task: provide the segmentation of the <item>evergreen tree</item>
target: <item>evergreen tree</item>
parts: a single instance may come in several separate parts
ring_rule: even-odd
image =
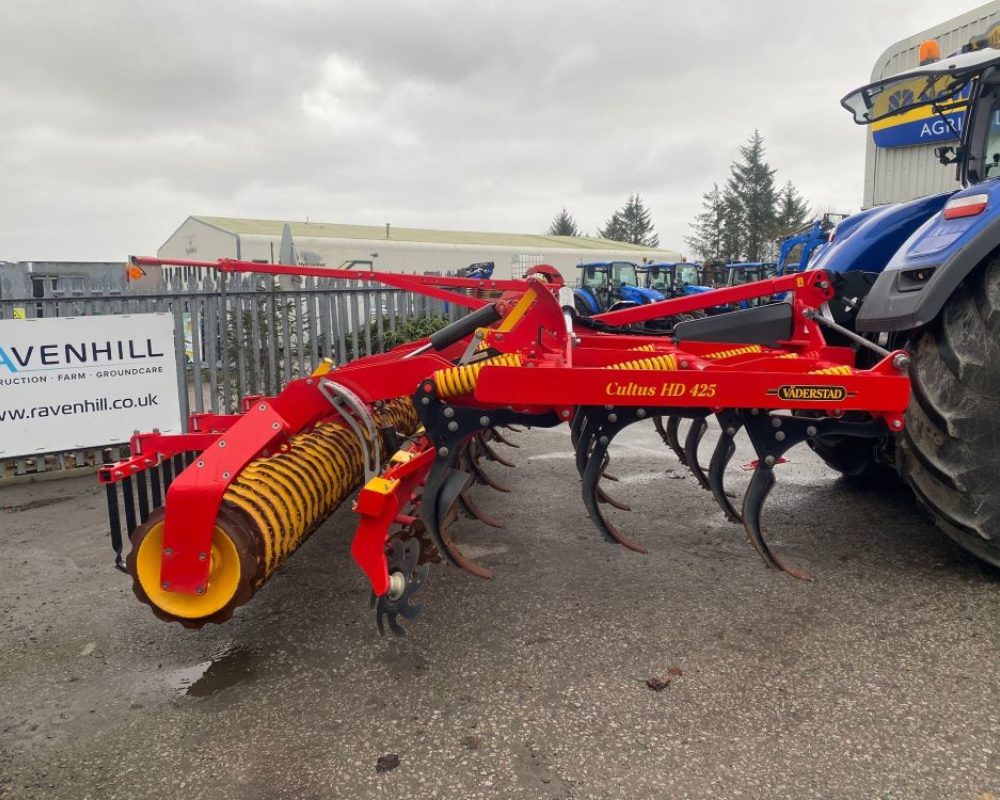
[[[603,228],[599,230],[599,237],[649,247],[657,247],[659,243],[659,236],[655,233],[651,218],[651,213],[645,206],[639,195],[635,193],[629,197],[625,205],[614,213]]]
[[[703,194],[703,210],[689,226],[695,231],[692,236],[686,237],[685,241],[699,260],[703,262],[722,260],[722,239],[726,224],[725,210],[722,193],[719,188],[718,184],[713,184],[712,190]]]
[[[785,184],[779,195],[777,207],[777,221],[778,225],[777,238],[782,240],[809,222],[810,211],[807,204],[790,181]]]
[[[573,216],[568,213],[564,206],[560,213],[556,215],[548,230],[548,235],[561,236],[570,236],[577,237],[582,235]]]
[[[742,258],[748,261],[763,261],[773,254],[775,240],[778,232],[778,219],[777,208],[778,194],[774,185],[775,170],[764,160],[764,140],[756,128],[747,143],[740,148],[741,161],[732,163],[730,178],[727,182],[727,191],[737,200],[741,213],[743,228],[743,244],[741,250]]]
[[[743,206],[738,196],[728,188],[722,193],[722,204],[721,213],[723,217],[724,223],[720,239],[720,257],[727,262],[736,262],[744,260],[746,232],[746,220]]]

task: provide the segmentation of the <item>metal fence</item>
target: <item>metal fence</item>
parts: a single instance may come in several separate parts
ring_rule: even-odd
[[[343,363],[363,355],[380,352],[408,339],[406,326],[422,318],[459,316],[465,309],[430,298],[376,284],[318,278],[280,279],[265,275],[221,275],[215,276],[170,276],[146,291],[126,292],[100,290],[37,298],[14,298],[0,286],[0,319],[135,314],[158,312],[172,313],[175,323],[174,341],[182,419],[194,412],[232,413],[238,411],[241,397],[254,394],[276,394],[289,380],[309,374],[325,357]],[[108,442],[111,449],[46,455],[0,460],[0,479],[94,466],[125,455],[128,446]]]

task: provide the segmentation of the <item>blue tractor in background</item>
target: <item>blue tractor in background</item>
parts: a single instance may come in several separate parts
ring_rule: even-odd
[[[863,336],[871,345],[858,351],[860,364],[872,363],[881,356],[871,348],[905,347],[912,354],[909,369],[913,389],[904,431],[872,445],[844,439],[814,440],[814,448],[829,464],[847,475],[868,478],[881,466],[893,467],[907,483],[940,528],[968,551],[1000,567],[1000,240],[1000,48],[1000,26],[994,26],[986,35],[974,37],[958,54],[935,59],[936,42],[920,49],[930,54],[921,66],[878,81],[848,94],[841,102],[859,125],[922,125],[937,117],[953,127],[958,147],[938,147],[935,154],[943,164],[954,164],[963,188],[906,202],[872,208],[850,216],[838,225],[832,240],[809,266],[833,274],[839,299],[829,304],[829,319]],[[965,108],[960,130],[949,120]]]
[[[656,302],[666,299],[663,293],[640,285],[637,265],[631,262],[619,261],[607,261],[578,264],[579,276],[578,285],[574,290],[574,304],[577,312],[582,316],[587,317],[608,311]]]
[[[826,213],[823,216],[808,223],[795,231],[780,243],[776,274],[781,275],[804,271],[815,256],[828,244],[832,233],[839,224],[848,217],[844,214]]]
[[[688,262],[655,262],[638,266],[638,271],[643,287],[656,291],[666,297],[677,297],[702,293],[711,290],[712,287],[703,285],[701,275],[700,264]]]

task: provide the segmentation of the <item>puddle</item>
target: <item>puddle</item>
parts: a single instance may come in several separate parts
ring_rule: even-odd
[[[205,661],[175,670],[168,675],[168,683],[173,689],[187,696],[203,698],[212,696],[220,692],[237,685],[252,675],[256,654],[249,647],[233,646]]]

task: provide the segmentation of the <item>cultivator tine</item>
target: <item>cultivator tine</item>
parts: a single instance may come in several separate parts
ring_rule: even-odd
[[[643,546],[624,535],[604,514],[601,508],[602,498],[608,497],[600,490],[599,483],[605,462],[607,444],[602,446],[599,442],[595,447],[583,475],[582,488],[582,495],[585,506],[591,519],[607,541],[615,542],[631,550],[642,553],[647,552]]]
[[[476,446],[481,450],[483,455],[489,460],[511,468],[515,467],[514,463],[499,456],[486,440],[486,432],[478,434],[474,439]]]
[[[776,483],[772,466],[759,465],[754,471],[743,500],[743,522],[750,541],[767,565],[787,573],[796,578],[812,581],[812,576],[807,572],[786,564],[770,547],[764,537],[761,522],[761,516],[763,505]]]
[[[698,447],[708,427],[706,418],[697,418],[692,420],[685,439],[684,448],[684,461],[703,489],[710,491],[711,487],[698,458]]]
[[[667,423],[662,432],[661,437],[667,445],[675,454],[682,465],[688,466],[687,456],[680,442],[679,435],[679,427],[681,418],[674,416],[667,418]]]
[[[509,440],[501,433],[499,427],[494,427],[490,429],[493,440],[499,443],[515,449],[519,449],[520,445]]]
[[[466,489],[459,493],[459,501],[463,510],[471,517],[491,527],[502,529],[506,528],[505,523],[498,518],[480,509],[470,496],[470,492]]]
[[[604,514],[601,505],[606,504],[624,511],[631,510],[627,505],[610,497],[599,485],[609,461],[608,450],[613,438],[625,427],[638,419],[630,416],[631,412],[621,411],[623,415],[629,414],[624,421],[620,421],[619,415],[601,410],[586,411],[582,409],[578,413],[586,418],[581,421],[577,447],[577,458],[578,470],[582,464],[582,497],[589,516],[605,539],[637,552],[646,553],[645,548],[622,533]],[[600,425],[593,417],[592,413],[602,417]]]
[[[742,424],[739,414],[731,410],[726,410],[717,415],[721,428],[720,435],[712,455],[707,476],[708,482],[714,498],[730,522],[741,524],[743,520],[741,514],[733,505],[725,489],[724,475],[726,469],[736,451],[735,437]]]
[[[463,554],[448,529],[457,515],[456,505],[472,480],[472,474],[451,467],[456,460],[440,454],[429,475],[421,496],[420,515],[425,527],[436,547],[449,562],[478,577],[492,578],[492,571]],[[474,464],[474,460],[469,456],[467,463]]]
[[[499,483],[483,469],[476,454],[472,452],[473,448],[473,444],[471,442],[463,448],[462,459],[462,465],[471,476],[478,482],[486,485],[500,492],[506,493],[510,493],[510,489],[502,484]]]

